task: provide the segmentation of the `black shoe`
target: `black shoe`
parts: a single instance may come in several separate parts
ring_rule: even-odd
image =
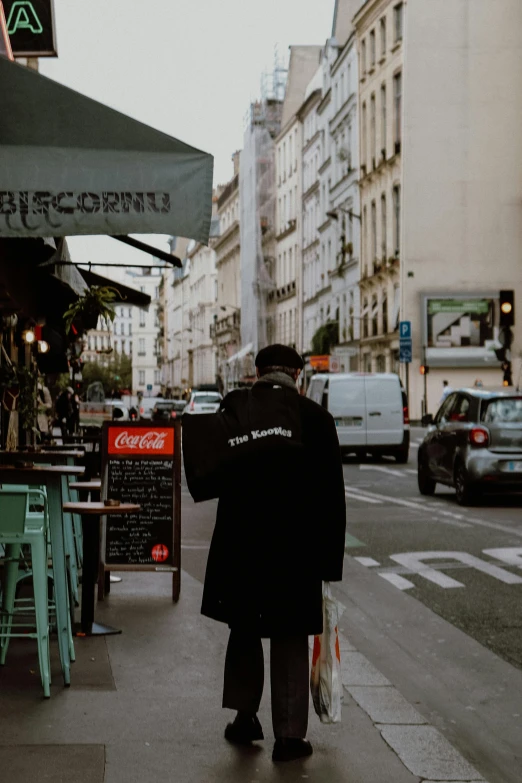
[[[254,741],[260,740],[264,739],[263,731],[257,715],[247,716],[239,712],[234,721],[226,726],[224,737],[229,741],[233,743],[247,745]]]
[[[272,761],[289,761],[309,756],[313,754],[313,748],[310,742],[304,739],[294,738],[280,738],[275,741],[272,757]]]

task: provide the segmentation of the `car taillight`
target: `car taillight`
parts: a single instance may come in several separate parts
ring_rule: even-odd
[[[175,411],[171,411],[171,418],[175,419],[177,415]]]
[[[403,409],[403,423],[405,424],[409,424],[410,422],[409,415],[409,411],[408,406],[404,406]]]
[[[470,443],[475,446],[482,447],[488,447],[490,438],[488,430],[482,427],[474,427],[470,430],[469,437]]]
[[[140,414],[143,414],[144,413],[144,409],[142,406],[140,409]]]

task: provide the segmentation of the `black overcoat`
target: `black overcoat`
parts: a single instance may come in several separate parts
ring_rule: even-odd
[[[289,401],[292,412],[289,419],[300,430],[297,437],[258,437],[243,451],[234,445],[234,460],[229,463],[220,488],[217,518],[210,549],[205,578],[202,613],[233,627],[268,637],[284,634],[317,634],[322,632],[322,581],[342,580],[346,517],[344,481],[337,434],[332,416],[319,405],[291,390],[260,381],[251,391],[239,390],[229,393],[222,404],[222,412],[243,413],[250,393],[266,412],[268,426],[272,408],[281,416],[281,401]]]

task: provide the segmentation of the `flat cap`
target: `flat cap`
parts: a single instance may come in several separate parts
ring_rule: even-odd
[[[302,370],[304,366],[303,360],[297,351],[290,347],[282,344],[273,344],[260,350],[256,357],[255,364],[257,368],[262,369],[269,367],[286,367],[292,369],[297,369]]]

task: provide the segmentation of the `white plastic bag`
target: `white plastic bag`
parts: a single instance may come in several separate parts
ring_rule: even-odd
[[[329,582],[323,582],[323,633],[314,637],[310,685],[314,708],[322,723],[337,723],[341,722],[343,694],[338,627],[340,613],[338,604],[332,594]]]

